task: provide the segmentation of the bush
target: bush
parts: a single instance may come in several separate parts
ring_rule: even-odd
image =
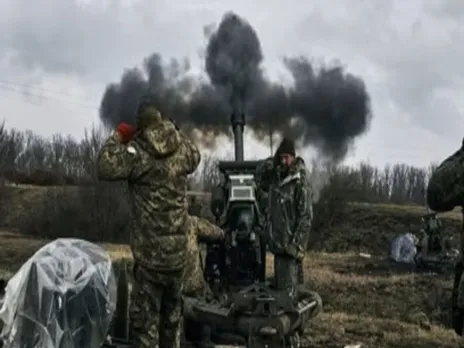
[[[84,187],[54,187],[47,190],[41,204],[37,202],[30,202],[28,207],[24,207],[30,212],[20,223],[19,231],[26,234],[48,238],[56,238],[65,237],[82,238],[90,241],[127,243],[129,239],[130,223],[130,211],[125,186],[112,183],[97,183],[92,186]]]

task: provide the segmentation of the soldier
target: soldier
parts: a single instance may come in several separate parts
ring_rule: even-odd
[[[186,281],[184,291],[184,295],[194,297],[212,298],[212,292],[205,280],[201,258],[201,255],[199,245],[200,242],[206,243],[218,241],[225,238],[225,232],[220,228],[207,220],[196,216],[189,216],[188,254],[187,256]]]
[[[446,212],[464,204],[464,138],[463,143],[460,149],[443,161],[436,169],[430,178],[427,189],[427,204],[434,212]]]
[[[427,203],[430,208],[437,212],[444,212],[452,210],[456,207],[462,207],[464,216],[464,138],[460,149],[443,161],[431,175],[427,188]],[[459,335],[463,335],[464,313],[464,278],[462,275],[464,267],[462,257],[464,250],[464,241],[463,237],[464,229],[464,218],[461,233],[461,245],[460,250],[461,258],[457,263],[455,269],[455,275],[452,298],[453,325],[456,333]]]
[[[444,239],[441,222],[438,219],[435,213],[430,213],[432,214],[427,214],[422,217],[422,221],[423,227],[421,230],[422,231],[423,229],[427,236],[427,252],[434,253],[438,253],[445,252]]]
[[[144,97],[139,105],[136,119],[137,129],[125,124],[119,125],[116,132],[110,136],[101,149],[98,159],[98,177],[103,180],[127,182],[132,206],[133,218],[130,245],[134,259],[134,285],[132,293],[130,313],[135,347],[140,348],[178,348],[180,344],[180,327],[182,316],[182,296],[187,250],[187,229],[188,217],[186,192],[187,176],[195,171],[200,161],[200,154],[198,149],[175,125],[171,120],[164,117],[159,113],[152,98]]]
[[[419,232],[419,236],[418,241],[419,239],[418,246],[418,259],[423,258],[427,256],[429,252],[429,238],[424,228],[421,228]]]
[[[287,290],[291,296],[295,295],[298,284],[303,281],[302,263],[306,250],[309,233],[311,228],[312,216],[311,190],[304,161],[301,157],[295,157],[295,147],[293,142],[284,138],[274,156],[259,163],[256,173],[256,179],[259,202],[267,201],[267,217],[269,225],[266,229],[268,233],[268,241],[269,247],[274,256],[275,285],[278,290]]]

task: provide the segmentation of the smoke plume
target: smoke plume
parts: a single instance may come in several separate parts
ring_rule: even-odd
[[[263,55],[258,35],[248,22],[233,13],[226,13],[217,28],[208,37],[205,59],[205,69],[210,81],[204,81],[188,76],[189,64],[187,60],[182,62],[172,59],[167,63],[163,61],[161,54],[155,53],[144,60],[143,69],[133,68],[124,72],[120,82],[107,86],[101,102],[100,118],[107,127],[114,127],[120,122],[134,122],[137,103],[142,94],[150,93],[158,99],[160,111],[174,119],[177,124],[192,135],[205,146],[214,147],[217,135],[229,135],[231,111],[245,112],[247,125],[259,140],[265,140],[271,134],[290,136],[304,146],[312,145],[326,158],[337,161],[344,158],[356,138],[367,130],[371,122],[370,99],[363,80],[344,71],[341,65],[322,66],[316,69],[307,57],[288,57],[282,62],[293,78],[293,85],[285,86],[269,81],[264,75],[262,65]]]
[[[248,104],[251,100],[256,89],[263,81],[260,67],[263,57],[259,40],[257,35],[253,28],[246,22],[234,14],[225,15],[216,32],[211,35],[207,46],[206,55],[206,71],[212,84],[218,92],[233,110],[238,112],[247,111]]]

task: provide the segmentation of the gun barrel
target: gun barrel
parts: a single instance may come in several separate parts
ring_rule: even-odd
[[[244,157],[243,135],[245,122],[245,117],[243,113],[232,113],[231,118],[231,123],[234,136],[234,140],[235,160],[238,161],[243,161]]]

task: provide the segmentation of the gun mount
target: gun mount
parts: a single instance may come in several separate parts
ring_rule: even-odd
[[[214,342],[218,344],[243,346],[249,348],[281,348],[285,347],[296,348],[300,347],[300,338],[304,331],[304,324],[319,313],[322,307],[322,301],[318,294],[300,288],[300,296],[296,306],[290,297],[273,290],[267,285],[251,285],[232,294],[229,300],[208,303],[200,299],[186,298],[184,304],[184,317],[192,323],[196,323],[198,326],[186,325],[186,336],[191,339],[203,342]]]
[[[230,291],[235,288],[249,285],[265,281],[265,261],[266,253],[265,242],[260,231],[261,224],[259,208],[256,199],[256,186],[254,180],[254,173],[258,161],[224,161],[219,163],[219,169],[224,176],[225,182],[212,193],[211,209],[218,222],[223,215],[223,222],[220,226],[227,232],[227,242],[221,245],[210,245],[207,251],[205,274],[207,281],[215,292],[222,291]]]

